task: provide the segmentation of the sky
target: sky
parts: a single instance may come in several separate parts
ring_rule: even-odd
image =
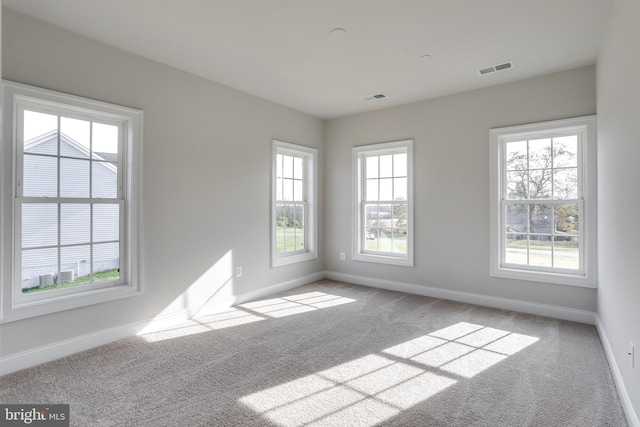
[[[89,149],[91,136],[93,136],[93,151],[103,153],[117,153],[118,143],[118,126],[93,122],[93,130],[91,134],[91,122],[88,121],[64,117],[60,117],[60,131]],[[58,116],[44,113],[25,110],[24,115],[24,141],[28,141],[41,135],[58,128]]]

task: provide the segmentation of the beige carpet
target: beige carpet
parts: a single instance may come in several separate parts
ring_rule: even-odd
[[[338,426],[626,426],[623,412],[599,338],[593,326],[327,281],[319,282],[274,297],[203,316],[162,332],[127,339],[0,378],[0,403],[69,403],[73,426],[298,426],[315,425]]]

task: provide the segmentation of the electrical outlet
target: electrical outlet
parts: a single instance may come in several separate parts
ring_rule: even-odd
[[[341,261],[345,261],[346,257],[345,253],[344,252],[340,252],[339,257]]]
[[[633,342],[630,342],[629,347],[629,353],[631,366],[633,369],[634,365],[634,357],[635,355],[634,346]]]
[[[243,273],[243,270],[241,266],[237,266],[236,269],[236,277],[241,277]]]

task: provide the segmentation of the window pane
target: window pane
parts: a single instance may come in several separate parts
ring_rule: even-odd
[[[394,229],[393,232],[393,253],[400,253],[407,254],[407,234],[406,229]]]
[[[297,250],[296,247],[296,228],[292,227],[290,227],[285,229],[285,252],[293,252]]]
[[[277,228],[276,231],[276,253],[283,253],[285,250],[285,235],[286,229],[284,228]]]
[[[389,228],[379,229],[378,242],[378,250],[384,252],[393,252],[393,240],[392,242],[393,234],[393,230]]]
[[[393,175],[393,157],[394,156],[390,155],[379,156],[380,162],[380,171],[379,173],[381,178],[384,177],[392,177]]]
[[[95,282],[107,280],[113,280],[119,277],[119,273],[112,271],[119,269],[119,242],[109,243],[97,244],[93,246],[93,272],[94,276],[93,281]],[[101,278],[99,273],[105,273],[104,276],[107,276]]]
[[[378,218],[380,213],[377,205],[365,205],[365,222],[368,227],[378,227]]]
[[[117,163],[99,162],[95,161],[91,164],[93,165],[92,174],[92,197],[99,198],[118,198],[118,190]]]
[[[403,203],[399,204],[393,204],[393,228],[402,228],[407,226],[407,204]]]
[[[84,245],[80,246],[65,247],[61,248],[61,278],[60,283],[63,285],[70,282],[77,284],[89,283],[90,279],[90,245]]]
[[[294,157],[294,178],[299,180],[303,179],[303,158],[299,157]]]
[[[276,200],[283,200],[282,186],[282,182],[283,182],[281,177],[277,177],[276,180]]]
[[[580,269],[579,260],[579,246],[578,237],[560,236],[554,236],[554,257],[553,259],[554,267],[570,269]]]
[[[506,234],[505,257],[505,263],[527,265],[528,263],[528,239],[526,234]]]
[[[304,205],[300,204],[296,204],[298,205],[294,205],[294,213],[293,211],[294,225],[296,227],[302,227],[304,224]]]
[[[58,127],[57,116],[33,111],[24,110],[24,125],[23,129],[24,149],[24,153],[36,153],[57,155],[57,131]]]
[[[89,243],[90,241],[90,204],[61,204],[61,242],[63,245]]]
[[[519,141],[517,142],[510,142],[506,144],[506,150],[507,170],[524,170],[528,169],[527,158],[527,141]]]
[[[60,197],[66,197],[89,198],[89,160],[83,160],[60,158]]]
[[[559,199],[575,199],[578,197],[577,176],[577,169],[561,169],[554,171],[554,198]]]
[[[530,140],[529,143],[529,169],[546,169],[552,167],[551,150],[551,138],[544,138],[546,139]]]
[[[279,154],[277,154],[276,157],[276,176],[281,178],[283,173],[283,155]]]
[[[22,204],[22,248],[48,246],[58,245],[58,208],[57,204]]]
[[[528,199],[528,173],[525,171],[520,171],[516,172],[507,172],[507,198],[512,200],[517,199]]]
[[[393,223],[393,205],[389,204],[381,204],[378,209],[379,227],[386,227],[391,228]]]
[[[528,205],[518,204],[513,205],[506,205],[505,210],[506,211],[505,218],[505,222],[506,232],[511,233],[528,233]]]
[[[393,178],[387,178],[379,180],[380,190],[380,200],[389,201],[393,200]]]
[[[369,156],[371,157],[366,157],[366,171],[365,178],[369,179],[370,178],[375,178],[379,177],[378,162],[378,156]]]
[[[89,158],[90,140],[90,122],[88,121],[69,118],[65,117],[61,117],[60,122],[61,139],[60,150],[60,155],[65,156],[87,159]]]
[[[304,200],[303,195],[303,182],[299,180],[294,180],[294,195],[293,200],[296,201],[302,201]]]
[[[117,126],[98,123],[93,122],[92,125],[92,146],[93,154],[92,158],[97,159],[102,159],[114,163],[118,163],[118,128]]]
[[[553,164],[554,168],[569,167],[577,167],[577,135],[570,135],[572,136],[559,137],[553,138],[553,151],[554,157]]]
[[[542,170],[530,171],[529,176],[529,192],[530,198],[534,199],[547,198],[551,198],[551,175],[552,177],[551,169]]]
[[[554,234],[558,236],[568,235],[577,236],[579,233],[580,228],[579,215],[579,207],[577,203],[573,204],[562,204],[555,206],[555,219]]]
[[[402,153],[400,154],[396,154],[393,156],[394,168],[394,177],[407,177],[407,153]]]
[[[379,200],[378,193],[379,188],[378,186],[379,180],[377,179],[368,179],[367,181],[366,179],[365,200],[368,201],[377,201]]]
[[[552,267],[552,242],[550,236],[530,236],[530,242],[529,265],[544,267]]]
[[[284,179],[283,182],[283,196],[282,200],[288,201],[292,201],[293,199],[293,191],[294,193],[293,184],[293,180],[291,179]]]
[[[407,178],[396,178],[393,180],[394,184],[394,199],[392,200],[407,200]]]
[[[120,205],[102,204],[93,204],[93,241],[98,242],[115,241],[119,240]]]
[[[378,251],[378,240],[377,242],[378,228],[366,228],[364,235],[365,241],[364,246],[365,250],[374,251]]]
[[[542,204],[530,205],[530,229],[529,233],[536,233],[551,234],[553,217],[553,210],[551,205]]]
[[[54,285],[57,274],[58,262],[58,252],[57,248],[47,248],[45,249],[31,249],[22,251],[22,285],[23,293],[26,288],[42,286],[47,286]]]
[[[25,154],[24,159],[23,194],[26,197],[57,197],[57,158],[49,157],[36,156]]]
[[[289,156],[283,156],[283,176],[286,178],[293,178],[293,157]]]

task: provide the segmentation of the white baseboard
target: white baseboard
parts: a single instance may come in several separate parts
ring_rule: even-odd
[[[326,271],[325,274],[328,279],[340,281],[389,290],[437,298],[502,309],[566,320],[589,324],[595,324],[595,312],[529,302],[518,300],[450,290],[419,285],[340,273],[336,272]]]
[[[74,354],[75,353],[93,348],[113,342],[117,340],[143,333],[153,332],[190,318],[200,311],[228,307],[275,294],[302,286],[306,284],[321,280],[325,277],[324,272],[319,272],[286,282],[227,298],[216,300],[201,306],[196,306],[144,320],[99,331],[46,345],[6,356],[0,358],[0,375],[4,375]]]
[[[626,416],[629,427],[640,427],[640,419],[636,413],[628,393],[618,366],[611,346],[608,339],[604,326],[601,321],[600,317],[596,314],[596,320],[595,324],[608,360],[622,405],[624,411]]]

